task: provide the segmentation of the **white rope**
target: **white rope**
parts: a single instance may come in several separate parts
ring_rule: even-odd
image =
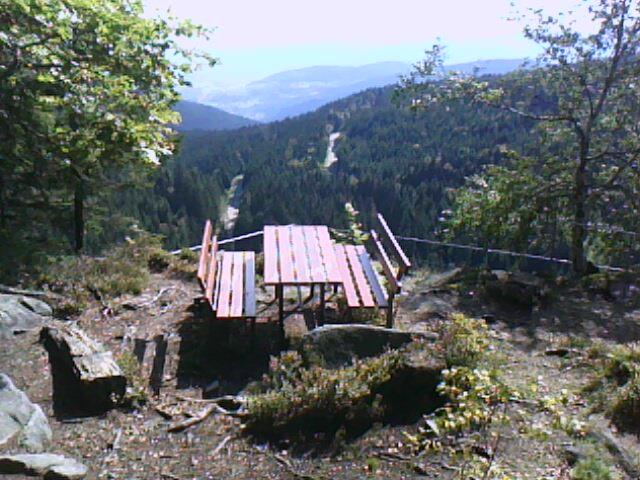
[[[397,239],[416,242],[461,249],[511,256],[551,262],[569,265],[572,264],[571,260],[562,258],[552,257],[541,255],[509,251],[504,249],[484,248],[476,246],[444,242],[434,240],[411,237],[407,237],[395,235]],[[626,270],[620,267],[609,266],[605,265],[596,265],[597,268],[612,271],[624,272]]]
[[[218,245],[222,245],[235,242],[236,241],[242,240],[259,236],[263,234],[262,230],[231,238],[222,240],[218,242]],[[201,244],[190,247],[187,247],[187,249],[193,251],[197,251],[201,250],[202,246]],[[169,252],[175,255],[180,253],[184,249],[180,249]]]

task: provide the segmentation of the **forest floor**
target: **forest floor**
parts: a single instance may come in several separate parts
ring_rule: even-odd
[[[141,295],[120,297],[108,312],[95,303],[78,318],[79,326],[110,349],[121,359],[131,355],[133,339],[151,340],[162,334],[169,345],[158,395],[149,394],[146,404],[132,410],[117,409],[98,417],[64,419],[54,414],[52,385],[46,352],[38,343],[38,331],[22,334],[5,343],[0,351],[0,370],[7,372],[31,400],[41,405],[50,419],[54,439],[52,451],[73,457],[90,467],[89,479],[291,479],[431,478],[454,479],[470,478],[470,463],[453,452],[417,453],[406,442],[404,433],[415,434],[421,425],[378,425],[354,440],[338,442],[330,451],[296,454],[247,438],[238,419],[216,414],[180,433],[168,433],[168,427],[186,412],[196,416],[207,404],[184,399],[237,393],[268,370],[270,356],[279,353],[278,331],[271,291],[259,290],[259,316],[253,343],[248,326],[241,322],[212,324],[193,302],[200,294],[196,282],[154,273],[148,287]],[[486,478],[572,479],[566,452],[569,446],[588,451],[610,467],[611,478],[631,478],[607,445],[586,433],[594,427],[612,437],[636,460],[640,459],[637,437],[616,432],[602,416],[595,412],[584,390],[596,373],[585,357],[586,346],[596,339],[609,343],[640,341],[640,308],[570,291],[557,294],[551,304],[528,311],[489,303],[473,292],[444,288],[441,276],[418,272],[408,280],[397,308],[397,326],[404,330],[431,331],[453,311],[491,318],[492,347],[507,384],[522,393],[519,399],[504,406],[505,421],[490,426],[484,453],[505,475]],[[289,336],[305,332],[310,315],[291,315],[286,322]],[[295,306],[296,292],[292,289],[287,305]],[[335,314],[336,304],[329,302],[330,315]],[[550,354],[559,349],[567,350],[563,356]]]

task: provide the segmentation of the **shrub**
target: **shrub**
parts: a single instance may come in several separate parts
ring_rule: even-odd
[[[56,310],[65,315],[78,313],[85,308],[91,297],[104,301],[126,293],[139,294],[147,285],[149,278],[149,260],[160,250],[160,237],[137,231],[135,238],[128,238],[125,243],[110,250],[105,257],[68,256],[55,259],[41,276],[39,284],[48,286],[52,291],[61,294],[64,298]]]
[[[451,320],[443,325],[441,333],[442,345],[444,352],[445,361],[448,367],[463,366],[472,368],[476,366],[486,351],[489,346],[489,339],[487,326],[485,320],[470,318],[460,313],[456,313],[451,316]]]
[[[361,433],[372,424],[383,419],[385,412],[384,400],[380,392],[383,387],[404,364],[404,355],[398,351],[391,351],[374,358],[355,361],[353,365],[341,369],[331,370],[318,367],[304,368],[300,354],[293,352],[285,353],[279,358],[272,359],[270,371],[263,380],[266,392],[249,398],[246,425],[247,431],[256,435],[279,439],[289,438],[297,442],[331,440],[340,429],[348,436]]]
[[[615,478],[612,473],[610,468],[602,459],[595,456],[589,456],[578,461],[571,471],[571,480],[612,480]]]
[[[182,248],[178,256],[179,259],[184,261],[191,262],[195,262],[197,261],[199,257],[197,253],[189,248]]]

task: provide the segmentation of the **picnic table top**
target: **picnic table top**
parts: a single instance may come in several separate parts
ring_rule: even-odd
[[[288,285],[295,286],[321,284],[341,284],[342,280],[336,256],[327,226],[323,225],[291,225],[287,226],[264,226],[264,284],[269,285]]]

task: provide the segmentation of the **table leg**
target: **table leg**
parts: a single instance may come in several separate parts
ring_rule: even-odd
[[[322,325],[324,325],[325,317],[325,285],[321,283],[320,288],[320,313],[319,317],[321,326]]]
[[[276,295],[278,299],[278,319],[282,337],[284,340],[284,304],[283,285],[276,285]]]

